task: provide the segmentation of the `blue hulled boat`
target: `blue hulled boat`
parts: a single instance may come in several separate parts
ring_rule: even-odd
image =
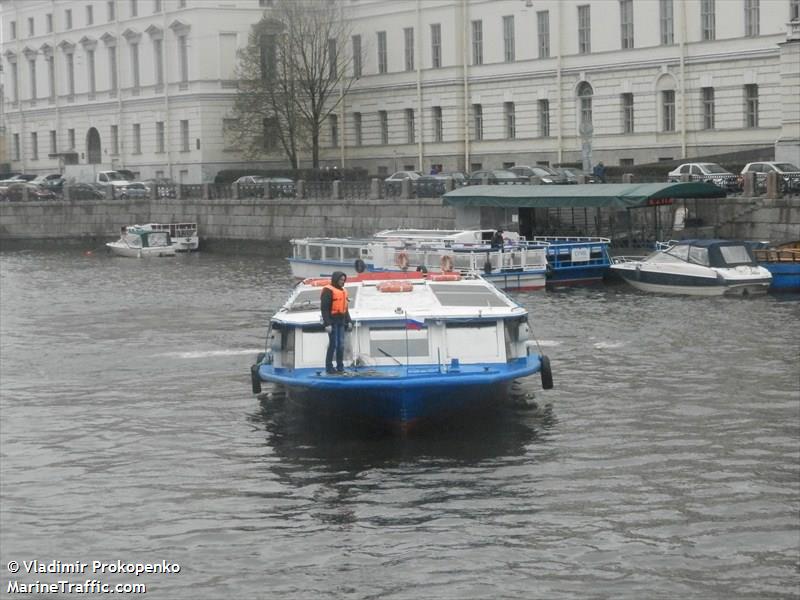
[[[758,264],[772,273],[772,283],[769,291],[780,292],[800,292],[800,241],[795,241],[773,246],[766,245],[756,246],[753,251]]]
[[[549,359],[536,351],[526,310],[481,277],[447,273],[364,273],[346,281],[354,327],[346,340],[345,373],[328,375],[323,367],[328,338],[320,321],[320,292],[330,279],[306,279],[295,288],[287,302],[271,319],[264,353],[259,355],[251,370],[253,393],[260,393],[263,382],[284,385],[291,399],[311,408],[318,417],[333,412],[355,419],[375,422],[404,433],[420,424],[444,420],[457,414],[495,406],[506,400],[513,380],[540,373],[544,389],[553,387]]]

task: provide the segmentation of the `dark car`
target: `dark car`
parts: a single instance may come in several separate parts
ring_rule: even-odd
[[[529,179],[532,177],[539,177],[542,184],[565,184],[569,183],[566,177],[552,168],[541,165],[534,166],[513,166],[509,170],[519,176]]]
[[[125,187],[115,191],[115,197],[122,199],[139,199],[148,197],[148,189],[143,182],[131,182]]]
[[[597,183],[599,182],[598,178],[594,175],[577,168],[569,167],[553,167],[553,169],[565,178],[567,184],[577,184],[580,176],[585,177],[585,183]]]
[[[476,171],[470,174],[467,185],[483,185],[484,182],[491,185],[502,184],[526,184],[530,182],[527,177],[520,176],[509,170],[498,169],[496,170],[486,170]]]
[[[70,199],[73,200],[99,200],[105,198],[105,194],[91,184],[83,183],[76,183],[67,186]]]
[[[37,185],[21,182],[11,184],[4,190],[3,194],[5,199],[11,201],[20,201],[24,200],[25,189],[27,191],[27,200],[31,201],[56,200],[56,194]]]

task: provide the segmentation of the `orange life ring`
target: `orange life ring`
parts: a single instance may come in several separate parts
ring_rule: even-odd
[[[453,260],[451,256],[447,255],[443,255],[440,261],[441,269],[442,272],[453,272]]]
[[[427,277],[429,281],[458,281],[461,279],[461,275],[459,273],[451,272],[446,272],[448,273],[431,274]]]
[[[395,259],[395,263],[400,269],[405,270],[408,268],[409,262],[408,254],[405,252],[401,252],[397,254]]]
[[[408,292],[413,291],[413,283],[406,281],[385,281],[378,284],[376,287],[379,291],[385,293]]]

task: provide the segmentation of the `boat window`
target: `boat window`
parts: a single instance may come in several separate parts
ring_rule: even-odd
[[[446,337],[447,359],[457,358],[463,361],[499,356],[499,348],[496,321],[483,321],[470,323],[446,323]]]
[[[497,307],[507,306],[507,303],[491,290],[484,286],[480,285],[468,285],[436,284],[430,283],[430,288],[442,306],[474,306]]]
[[[165,247],[169,246],[169,238],[167,232],[153,232],[148,235],[148,247]]]
[[[674,246],[666,252],[670,255],[685,261],[688,261],[689,257],[689,250],[690,246],[685,244],[681,244]]]
[[[142,244],[140,236],[132,234],[125,234],[124,239],[125,243],[130,247],[136,248],[140,248]]]
[[[720,246],[720,252],[725,263],[730,266],[739,265],[745,265],[752,264],[754,262],[745,246],[742,245],[738,246]]]
[[[344,246],[343,249],[343,259],[346,261],[353,261],[360,257],[360,247]]]
[[[308,245],[308,258],[312,260],[322,260],[322,247],[315,245]]]
[[[689,250],[689,254],[688,261],[694,263],[699,264],[705,266],[709,266],[709,262],[708,249],[703,247],[694,246],[690,246]]]
[[[396,359],[410,357],[429,357],[428,329],[414,330],[408,330],[404,327],[382,327],[378,328],[372,327],[369,332],[370,344],[370,356],[376,358],[388,358],[392,357]]]

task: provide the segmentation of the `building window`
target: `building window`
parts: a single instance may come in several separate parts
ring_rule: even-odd
[[[50,144],[50,154],[54,154],[57,153],[57,134],[56,130],[50,130],[49,134]]]
[[[74,64],[74,56],[72,52],[65,54],[65,61],[67,73],[67,92],[70,97],[74,96],[75,91]]]
[[[675,90],[665,90],[661,92],[662,98],[662,131],[669,132],[675,131]]]
[[[20,137],[18,133],[13,133],[13,160],[18,161],[21,159]]]
[[[381,144],[386,145],[389,143],[389,134],[388,119],[388,115],[387,111],[378,111],[379,120],[380,134]]]
[[[130,16],[133,17],[137,17],[138,15],[138,0],[130,0]]]
[[[633,0],[620,0],[620,12],[621,34],[621,49],[629,49],[634,48],[634,30],[633,7]]]
[[[483,65],[483,48],[482,25],[482,20],[474,20],[472,23],[472,65]]]
[[[181,149],[181,151],[186,152],[190,151],[189,142],[189,120],[181,120],[180,123]]]
[[[52,13],[47,13],[46,16],[46,33],[52,33],[53,31],[53,17]]]
[[[759,125],[759,108],[758,85],[753,84],[745,85],[745,103],[746,127],[751,128],[757,128]]]
[[[156,123],[156,153],[165,153],[165,128],[164,123],[165,122],[161,121]]]
[[[141,125],[137,123],[133,125],[133,154],[141,154]]]
[[[330,129],[331,147],[339,147],[339,131],[338,116],[334,114],[330,114],[328,118],[330,125]]]
[[[118,125],[111,125],[110,127],[111,149],[112,155],[119,155],[119,148]]]
[[[95,58],[95,51],[89,48],[86,52],[86,67],[87,71],[88,89],[90,96],[94,96],[96,92]]]
[[[545,99],[540,99],[538,102],[539,130],[540,137],[550,137],[550,117],[549,100]]]
[[[539,11],[537,14],[538,49],[538,58],[549,58],[550,54],[549,16],[549,11]]]
[[[505,62],[515,62],[515,33],[514,16],[503,16],[504,58]]]
[[[179,0],[178,5],[179,8],[186,8],[187,4],[187,0]]]
[[[71,150],[75,150],[76,146],[75,129],[72,128],[67,130],[68,144],[68,148]]]
[[[54,99],[56,94],[55,83],[55,73],[54,58],[51,54],[51,56],[46,56],[45,59],[47,66],[48,81],[49,89],[48,98]]]
[[[578,10],[578,50],[580,54],[587,54],[591,52],[591,30],[590,7],[589,5],[577,6]]]
[[[715,129],[715,96],[713,87],[703,87],[702,92],[703,118],[703,129]]]
[[[118,87],[117,66],[117,59],[116,46],[109,46],[108,49],[109,71],[110,73],[110,89],[115,93]]]
[[[18,66],[16,62],[10,62],[11,76],[11,97],[12,103],[17,103],[19,98],[18,91]]]
[[[433,142],[443,142],[443,131],[442,108],[439,106],[433,106],[432,109],[433,133]]]
[[[362,131],[362,113],[358,112],[353,113],[354,130],[355,146],[361,146],[363,142]]]
[[[65,12],[65,29],[72,29],[73,25],[72,20],[72,10],[70,9],[66,9]]]
[[[30,90],[30,96],[31,100],[35,101],[37,97],[37,91],[36,80],[37,76],[36,71],[36,61],[34,57],[33,59],[29,60],[29,68]]]
[[[515,116],[515,104],[512,102],[505,102],[504,105],[505,129],[505,137],[508,139],[513,139],[516,137]]]
[[[745,18],[745,36],[750,37],[754,37],[759,35],[760,29],[759,0],[745,0],[744,4]]]
[[[35,34],[35,22],[33,17],[29,17],[28,20],[28,25],[29,37],[33,37]]]
[[[790,12],[789,21],[800,21],[800,0],[790,0]]]
[[[115,19],[115,0],[109,0],[107,3],[107,21],[112,23]]]
[[[441,68],[441,24],[437,23],[431,25],[431,52],[432,68]]]
[[[138,43],[131,43],[130,46],[131,73],[132,79],[132,88],[140,88],[140,79],[139,56],[139,47]]]
[[[701,21],[702,39],[705,41],[715,40],[715,0],[701,0]]]
[[[94,7],[91,5],[87,5],[86,8],[86,24],[89,25],[93,25],[94,20],[93,9]]]
[[[352,35],[353,73],[355,78],[360,78],[362,75],[362,60],[361,37],[360,35]]]
[[[181,83],[187,83],[189,79],[188,68],[188,54],[187,35],[182,35],[178,37],[179,65],[179,74]]]
[[[625,93],[621,95],[622,117],[623,133],[629,134],[634,132],[634,99],[632,93]]]
[[[38,155],[38,132],[31,132],[31,148],[32,160],[38,160],[39,156]]]
[[[405,68],[406,71],[410,71],[414,69],[414,32],[413,28],[404,28],[404,46]]]
[[[164,81],[163,72],[163,43],[161,39],[152,39],[153,46],[155,81],[156,85],[159,86],[163,85]]]
[[[14,21],[10,21],[10,39],[14,40],[15,39],[17,38],[17,33],[16,22]]]
[[[660,25],[660,31],[661,45],[672,45],[674,42],[674,9],[673,0],[660,0],[659,3]]]
[[[582,126],[585,124],[592,125],[592,108],[593,88],[589,83],[584,81],[579,84],[577,92],[580,113],[579,118],[579,125]]]
[[[158,13],[162,11],[162,0],[153,0],[153,11],[154,13]]]
[[[387,73],[387,48],[386,31],[379,31],[377,34],[377,51],[378,71],[381,75]]]
[[[406,109],[405,112],[406,119],[407,139],[407,143],[411,144],[415,143],[415,120],[414,109]]]
[[[474,139],[479,141],[483,139],[483,123],[482,104],[472,104],[473,120],[473,127]]]
[[[338,69],[338,57],[336,43],[336,39],[328,39],[327,51],[328,65],[328,76],[330,80],[336,81]]]

